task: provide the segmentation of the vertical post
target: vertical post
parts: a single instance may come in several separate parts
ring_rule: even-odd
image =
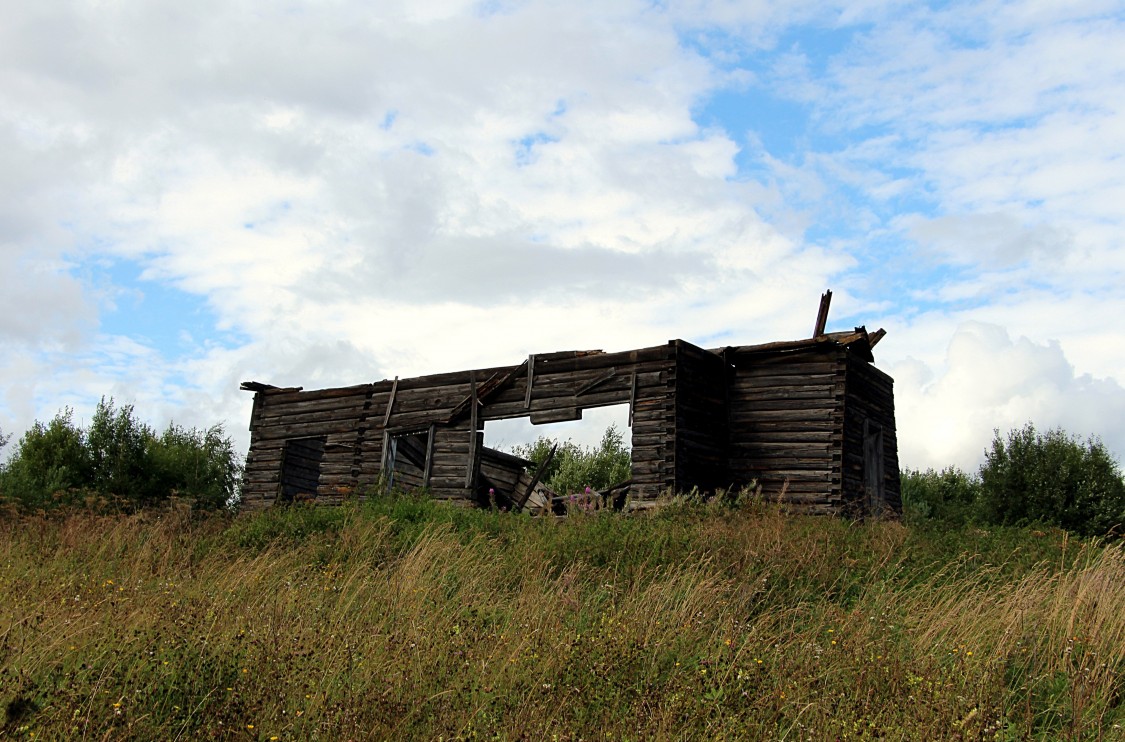
[[[634,414],[637,391],[637,374],[635,370],[632,375],[629,408],[629,414],[628,423],[631,428],[634,423]]]
[[[465,487],[470,489],[473,485],[475,471],[478,419],[478,401],[475,371],[470,371],[470,431],[469,452],[466,475]]]
[[[534,375],[534,369],[535,355],[530,353],[528,361],[527,376],[525,399],[525,408],[530,408]]]
[[[432,463],[434,448],[434,440],[436,429],[435,424],[431,423],[428,429],[428,434],[424,470],[422,483],[423,487],[428,487],[432,469]]]

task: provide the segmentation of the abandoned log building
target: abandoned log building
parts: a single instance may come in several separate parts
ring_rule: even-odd
[[[246,381],[240,388],[255,393],[250,424],[251,438],[242,487],[242,505],[250,511],[303,498],[334,505],[354,493],[369,495],[383,487],[428,488],[432,496],[468,504],[492,500],[518,510],[536,495],[540,472],[527,460],[484,446],[485,422],[527,416],[533,425],[581,419],[583,409],[628,403],[631,432],[632,479],[616,493],[627,492],[628,508],[651,506],[663,493],[738,488],[757,481],[765,494],[808,512],[862,515],[901,511],[892,378],[874,367],[872,349],[885,332],[824,332],[831,291],[823,296],[812,338],[706,350],[679,339],[660,346],[620,352],[572,351],[532,355],[518,365],[462,371],[311,391]]]

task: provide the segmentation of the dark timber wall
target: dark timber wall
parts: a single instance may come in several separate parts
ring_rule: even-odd
[[[855,509],[880,515],[884,512],[901,512],[901,501],[893,391],[893,380],[887,374],[856,358],[849,358],[847,364],[847,392],[845,398],[844,450],[842,474],[844,490],[858,494]]]
[[[670,485],[676,492],[686,492],[695,487],[708,492],[729,487],[733,484],[728,471],[728,444],[727,393],[729,370],[723,355],[703,350],[683,341],[674,341],[675,356],[674,376],[669,380],[674,401],[674,424],[670,437],[676,443],[670,454],[669,468],[677,473]]]
[[[729,402],[730,451],[730,473],[738,484],[759,483],[767,497],[785,496],[787,501],[813,512],[835,512],[844,504],[840,470],[843,442],[843,402],[846,384],[843,351],[834,345],[781,351],[736,351],[730,355],[735,367]]]
[[[426,487],[434,497],[466,504],[487,502],[492,487],[500,502],[518,503],[533,483],[525,462],[482,445],[486,422],[524,416],[536,424],[580,419],[584,408],[629,404],[632,454],[631,507],[645,507],[669,491],[712,490],[758,482],[765,492],[811,512],[893,512],[900,509],[892,379],[870,365],[872,341],[862,327],[852,333],[821,334],[808,340],[707,350],[678,339],[661,346],[623,352],[575,351],[531,356],[522,364],[383,381],[344,388],[307,391],[248,382],[242,388],[256,393],[250,426],[252,433],[242,489],[243,506],[251,510],[301,498],[332,504],[354,493],[373,494],[390,481],[409,488]]]

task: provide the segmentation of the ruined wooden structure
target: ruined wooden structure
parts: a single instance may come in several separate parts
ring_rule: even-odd
[[[526,505],[539,480],[532,462],[484,446],[484,426],[490,421],[524,416],[536,424],[580,419],[584,409],[628,403],[632,456],[632,478],[628,485],[628,507],[645,507],[667,492],[706,491],[760,483],[764,493],[809,512],[862,514],[899,512],[899,479],[892,379],[873,366],[872,348],[884,335],[861,327],[848,332],[824,333],[830,293],[824,294],[812,338],[706,350],[679,339],[656,347],[620,352],[572,351],[532,355],[517,365],[454,372],[311,391],[246,381],[241,388],[255,393],[250,429],[252,433],[242,488],[243,508],[255,509],[306,498],[333,504],[354,493],[371,496],[390,486],[427,489],[432,496],[466,504],[487,502],[490,496],[513,508]]]

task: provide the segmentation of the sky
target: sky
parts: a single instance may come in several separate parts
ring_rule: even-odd
[[[521,361],[530,353],[574,349],[626,350],[682,339],[709,348],[809,337],[822,291],[834,290],[828,331],[886,328],[875,363],[895,379],[899,450],[903,466],[976,469],[994,435],[1028,423],[1100,438],[1120,461],[1125,451],[1125,266],[1125,12],[1118,1],[916,2],[533,0],[282,0],[85,0],[0,1],[0,430],[14,438],[68,406],[82,424],[105,395],[156,427],[222,425],[244,451],[252,395],[237,388],[245,379],[310,389]]]

